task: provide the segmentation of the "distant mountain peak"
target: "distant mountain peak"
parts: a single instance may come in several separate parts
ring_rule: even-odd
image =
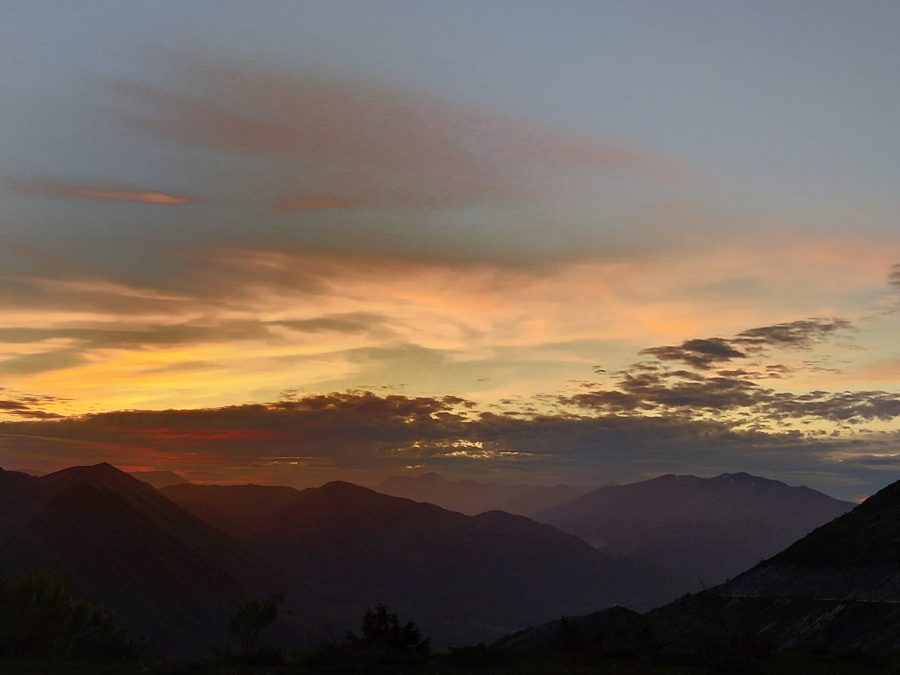
[[[126,476],[128,475],[111,464],[107,462],[104,462],[93,465],[75,466],[56,472],[50,475],[64,475],[97,476]]]
[[[339,480],[335,480],[313,489],[328,494],[348,494],[346,495],[378,494],[373,490],[350,482]]]
[[[768,478],[755,475],[745,472],[738,472],[734,473],[724,473],[711,479],[723,482],[736,483],[759,484],[764,484],[786,486],[783,482]]]
[[[693,482],[701,480],[704,480],[697,476],[692,474],[679,474],[667,473],[648,480],[644,482],[650,483],[663,484],[674,483],[676,484]]]
[[[852,504],[834,499],[825,494],[742,472],[706,477],[669,474],[632,484],[596,490],[574,500],[535,514],[535,518],[581,537],[602,550],[625,556],[639,557],[706,583],[716,583],[741,572],[762,559],[773,555],[799,538],[851,509]]]
[[[83,482],[119,490],[132,491],[144,488],[149,489],[149,486],[107,462],[103,462],[95,465],[77,466],[65,469],[49,474],[38,479],[43,485],[57,485],[62,487],[77,482]]]
[[[643,482],[661,484],[715,484],[719,483],[726,484],[763,484],[787,486],[783,482],[741,471],[732,473],[724,473],[710,477],[699,476],[692,474],[676,474],[670,473],[661,475]]]
[[[415,477],[418,480],[432,482],[447,482],[447,479],[435,472],[426,472],[428,473],[421,474]]]

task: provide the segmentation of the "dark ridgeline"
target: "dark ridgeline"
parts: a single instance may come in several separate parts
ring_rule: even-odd
[[[900,484],[899,480],[885,488],[845,515],[819,528],[783,551],[712,591],[659,611],[658,623],[669,630],[711,612],[719,614],[727,624],[740,626],[777,647],[804,646],[839,651],[900,652]]]
[[[641,616],[608,610],[519,632],[497,643],[497,650],[526,652],[547,649],[566,650],[566,633],[578,632],[579,648],[698,662],[717,663],[725,667],[757,667],[774,652],[789,651],[796,655],[811,654],[821,657],[886,658],[900,655],[900,480],[872,496],[855,509],[822,526],[780,552],[729,581],[701,593],[691,594]],[[828,661],[819,661],[819,672],[828,672]]]
[[[89,601],[116,613],[130,633],[153,649],[170,654],[206,654],[223,646],[228,620],[242,603],[283,593],[286,614],[269,638],[294,646],[317,634],[339,635],[355,625],[366,609],[383,604],[416,622],[438,648],[492,639],[529,625],[538,625],[505,643],[514,650],[561,641],[573,644],[595,629],[607,636],[622,635],[630,648],[700,650],[703,644],[734,646],[737,634],[775,646],[828,645],[836,648],[886,650],[900,647],[900,482],[726,584],[683,598],[640,617],[616,604],[643,612],[684,592],[685,582],[647,562],[613,557],[552,526],[496,510],[470,516],[338,481],[303,491],[285,487],[173,485],[158,490],[106,464],[65,470],[39,478],[0,470],[0,576],[37,569],[54,569]],[[785,533],[785,527],[805,527],[829,508],[842,512],[848,505],[807,489],[736,473],[712,479],[668,476],[638,484],[598,490],[555,510],[572,514],[608,499],[606,528],[592,533],[624,534],[656,516],[674,539],[698,540],[693,529],[678,523],[700,512],[722,530],[724,522],[741,531],[726,530],[744,551]],[[539,627],[548,620],[593,612],[583,618]]]
[[[182,509],[148,485],[106,464],[71,468],[39,478],[0,471],[0,575],[40,569],[53,570],[71,581],[82,596],[115,612],[132,635],[146,641],[150,648],[178,654],[204,653],[221,646],[226,620],[241,600],[267,593],[284,585],[278,574],[236,541]]]
[[[473,516],[493,509],[530,517],[536,512],[574,499],[594,489],[593,487],[575,486],[561,484],[549,486],[545,485],[486,483],[468,479],[462,480],[448,480],[436,473],[431,472],[415,476],[395,476],[373,487],[376,491],[393,496],[411,499],[415,501],[432,503],[446,509]]]
[[[520,516],[495,511],[472,517],[340,482],[302,491],[284,487],[175,485],[159,490],[106,464],[72,468],[39,478],[0,471],[0,576],[38,569],[50,569],[72,582],[74,589],[90,602],[114,611],[130,634],[158,652],[183,655],[209,653],[224,646],[227,622],[242,602],[283,593],[286,614],[270,637],[295,644],[316,633],[339,634],[355,624],[366,609],[384,603],[402,615],[414,618],[436,645],[491,639],[524,625],[619,603],[647,610],[685,589],[679,581],[647,564],[605,556],[578,538]]]
[[[688,475],[665,475],[647,481],[601,488],[566,503],[536,513],[533,518],[579,536],[606,553],[637,558],[668,569],[689,581],[693,591],[722,582],[781,550],[817,527],[847,512],[855,506],[806,487],[791,487],[781,482],[740,473],[704,478]]]
[[[644,563],[606,556],[576,537],[523,517],[495,511],[471,517],[432,505],[384,495],[349,483],[335,482],[298,492],[282,487],[177,485],[161,492],[206,521],[229,532],[271,564],[333,597],[335,625],[351,625],[366,608],[383,602],[417,622],[438,645],[492,639],[529,623],[540,623],[562,614],[580,613],[617,603],[645,610],[675,596],[685,588],[682,582]]]

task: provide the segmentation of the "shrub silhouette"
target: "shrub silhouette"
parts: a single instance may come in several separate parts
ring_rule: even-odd
[[[397,615],[389,612],[385,604],[380,604],[373,609],[369,608],[364,615],[361,630],[363,634],[360,638],[349,632],[346,638],[359,648],[379,653],[391,657],[407,655],[427,656],[430,651],[430,639],[423,640],[419,628],[412,622],[401,623]]]
[[[112,614],[78,598],[63,578],[50,572],[32,572],[0,579],[0,660],[124,661],[133,658],[136,650]]]
[[[283,600],[282,596],[273,595],[262,601],[253,600],[240,603],[237,613],[228,621],[228,630],[238,640],[243,658],[248,659],[256,657],[260,651],[259,642],[262,631],[276,621],[280,612],[280,606]]]

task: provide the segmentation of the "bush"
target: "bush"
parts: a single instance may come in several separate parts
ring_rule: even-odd
[[[112,614],[77,597],[63,577],[47,572],[31,572],[0,580],[0,660],[29,661],[33,660],[98,661],[124,661],[135,658],[136,649]]]
[[[393,656],[412,654],[427,656],[430,651],[430,639],[422,639],[419,629],[413,622],[401,623],[397,615],[389,612],[384,604],[380,604],[374,609],[368,609],[363,617],[362,632],[363,637],[359,638],[349,632],[346,638],[361,648]]]
[[[281,658],[273,650],[267,649],[264,654],[260,647],[260,638],[263,631],[278,619],[281,604],[283,600],[282,596],[272,595],[263,601],[247,601],[240,603],[237,613],[229,620],[228,627],[229,632],[238,640],[243,659],[256,662],[260,660],[269,664],[275,658]]]

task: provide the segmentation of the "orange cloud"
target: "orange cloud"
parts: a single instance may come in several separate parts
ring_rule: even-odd
[[[884,288],[884,272],[895,260],[889,247],[862,239],[772,235],[730,241],[722,239],[699,246],[638,256],[591,256],[536,265],[428,259],[282,247],[275,249],[222,248],[179,251],[177,271],[154,288],[94,277],[10,277],[0,314],[0,367],[5,363],[7,386],[72,398],[77,411],[138,407],[211,406],[236,403],[296,387],[321,388],[405,383],[416,391],[432,392],[436,388],[481,400],[497,400],[510,394],[538,393],[564,386],[567,379],[588,376],[597,362],[612,370],[628,363],[640,349],[701,337],[728,336],[746,329],[809,317],[860,318],[859,298]],[[856,337],[873,355],[889,353],[895,314]],[[840,378],[837,374],[818,370],[803,376],[803,388],[824,387]],[[784,364],[800,368],[807,355],[797,354]],[[839,356],[861,361],[864,353],[845,351]]]
[[[181,205],[193,203],[195,199],[191,197],[164,192],[138,189],[89,186],[79,185],[51,180],[18,181],[13,185],[18,193],[63,198],[79,198],[164,205]]]

